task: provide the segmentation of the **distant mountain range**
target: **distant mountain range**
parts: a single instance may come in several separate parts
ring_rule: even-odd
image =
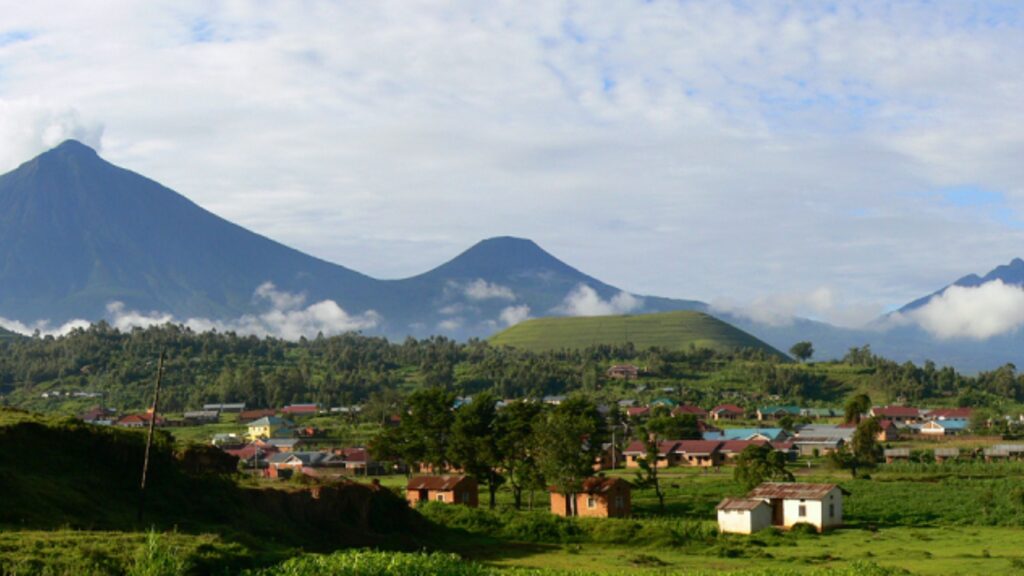
[[[380,280],[305,254],[228,222],[154,181],[106,162],[92,149],[76,141],[68,141],[0,177],[0,317],[29,324],[45,319],[52,326],[74,319],[97,320],[132,311],[150,315],[171,314],[176,321],[191,319],[223,322],[229,328],[246,324],[231,320],[265,316],[295,325],[312,316],[329,329],[334,324],[394,338],[443,334],[458,338],[487,336],[529,317],[606,315],[688,310],[712,313],[783,351],[798,340],[812,340],[820,358],[840,356],[850,347],[870,344],[876,351],[899,360],[950,362],[970,371],[1024,359],[1018,336],[998,337],[985,342],[940,342],[917,328],[906,326],[890,330],[848,330],[800,318],[786,326],[774,326],[711,310],[704,302],[629,294],[573,268],[527,239],[500,237],[482,241],[446,263],[423,274],[402,280]],[[995,278],[1024,285],[1024,261],[1016,260],[982,277],[966,276],[955,284],[973,287]],[[931,296],[912,302],[900,310],[906,312],[922,306]],[[345,310],[313,306],[329,299]]]

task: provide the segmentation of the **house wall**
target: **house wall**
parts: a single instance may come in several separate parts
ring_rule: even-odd
[[[799,500],[795,499],[783,501],[783,511],[784,527],[789,528],[798,523],[806,523],[816,526],[820,532],[828,528],[842,525],[843,520],[843,500],[840,488],[835,488],[821,500]],[[800,506],[805,506],[805,515],[800,517],[799,512]],[[833,510],[834,514],[830,517],[829,510],[830,503],[834,506]]]
[[[624,457],[626,468],[631,468],[635,469],[640,467],[639,460],[644,459],[645,455],[632,455]],[[664,458],[660,457],[656,459],[655,467],[660,469],[670,467],[672,464],[670,458]]]
[[[631,501],[629,489],[621,488],[605,494],[597,494],[593,495],[582,493],[575,495],[576,513],[578,517],[627,517],[631,515]],[[550,506],[551,512],[556,515],[563,516],[568,516],[570,511],[567,505],[567,500],[565,496],[556,492],[552,492]]]
[[[718,522],[720,531],[729,533],[750,534],[771,526],[771,508],[768,506],[759,506],[752,510],[718,510]]]

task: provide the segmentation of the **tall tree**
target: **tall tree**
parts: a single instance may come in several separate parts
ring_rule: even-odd
[[[554,484],[570,503],[572,515],[576,515],[575,496],[581,488],[584,479],[593,475],[594,462],[604,440],[604,422],[593,403],[579,395],[571,397],[541,417],[538,424],[535,439],[539,465],[546,481]]]
[[[474,397],[471,402],[463,405],[457,410],[452,424],[450,440],[448,448],[451,463],[468,474],[486,483],[489,491],[489,507],[493,509],[496,504],[496,492],[505,481],[505,477],[498,471],[502,461],[498,440],[497,412],[495,407],[497,400],[490,392],[483,392]]]
[[[533,445],[535,424],[541,412],[541,406],[538,402],[513,401],[498,412],[496,420],[496,441],[502,469],[512,491],[515,508],[520,509],[522,505],[522,496],[525,489],[532,489],[540,485],[541,476],[537,463],[537,455]]]
[[[445,470],[449,465],[448,452],[452,425],[454,421],[453,407],[455,395],[440,388],[429,388],[413,392],[406,400],[407,409],[396,431],[385,431],[377,441],[377,450],[383,453],[390,452],[400,454],[403,460],[411,467],[418,463],[428,464],[436,471]]]
[[[871,408],[871,399],[867,394],[861,393],[850,398],[846,403],[844,409],[844,421],[847,423],[859,423],[863,415],[867,413]]]
[[[763,445],[751,445],[745,448],[737,458],[734,473],[734,479],[748,490],[753,488],[763,482],[778,481],[790,482],[794,480],[793,474],[786,469],[785,455],[765,444]]]
[[[802,341],[794,344],[790,349],[790,353],[801,362],[805,362],[813,356],[814,352],[813,344],[808,341]]]

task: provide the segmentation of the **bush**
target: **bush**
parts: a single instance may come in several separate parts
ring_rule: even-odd
[[[815,536],[819,535],[818,529],[812,524],[804,522],[794,524],[790,529],[790,532],[796,535],[805,536]]]

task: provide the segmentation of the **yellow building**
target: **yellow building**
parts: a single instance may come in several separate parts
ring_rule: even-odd
[[[275,416],[267,416],[249,423],[247,436],[251,440],[280,437],[290,435],[290,431],[288,430],[289,422]]]

